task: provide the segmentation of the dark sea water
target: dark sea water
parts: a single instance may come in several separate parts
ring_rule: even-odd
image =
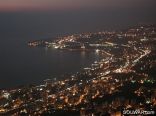
[[[22,14],[15,16],[11,17],[12,14],[5,15],[7,16],[1,14],[0,31],[0,89],[5,88],[9,88],[16,87],[21,85],[34,84],[38,84],[42,83],[44,79],[51,78],[60,78],[60,74],[61,75],[69,73],[75,73],[85,67],[90,66],[91,63],[100,58],[95,52],[73,51],[67,51],[63,50],[63,51],[50,48],[48,49],[39,47],[33,48],[31,48],[27,46],[27,42],[31,40],[44,39],[49,38],[53,39],[53,37],[57,36],[59,33],[63,35],[67,32],[63,31],[62,31],[61,27],[56,28],[52,27],[51,29],[45,27],[49,24],[46,24],[42,27],[40,23],[40,22],[33,24],[36,22],[31,19],[30,24],[26,24],[29,23],[24,19],[27,17],[22,17]],[[60,28],[60,33],[58,29],[58,28]],[[28,15],[26,16],[30,16],[32,15]]]
[[[35,13],[18,12],[16,13],[12,12],[8,13],[4,12],[0,12],[0,89],[5,88],[15,87],[21,85],[26,85],[32,83],[39,84],[45,79],[50,78],[54,78],[66,73],[74,73],[81,70],[82,68],[90,66],[90,64],[96,60],[100,59],[100,56],[94,52],[66,51],[61,51],[52,49],[38,48],[29,48],[26,43],[31,40],[43,39],[50,38],[62,35],[66,35],[74,33],[89,32],[93,32],[105,29],[123,28],[136,24],[144,18],[137,16],[139,15],[132,12],[128,13],[121,9],[121,10],[104,10],[90,10],[77,11],[59,12],[39,13],[41,12]],[[131,13],[132,15],[128,15]],[[146,15],[143,17],[147,17]]]
[[[42,82],[43,82],[44,79],[51,78],[59,78],[60,75],[68,73],[75,73],[85,67],[90,66],[90,64],[96,60],[100,60],[100,56],[94,52],[74,51],[57,50],[52,48],[47,49],[45,48],[31,48],[27,46],[27,41],[20,38],[18,38],[10,37],[10,41],[8,38],[3,41],[1,41],[0,58],[0,88],[4,88],[15,87],[20,85],[24,85],[32,83],[38,84]]]

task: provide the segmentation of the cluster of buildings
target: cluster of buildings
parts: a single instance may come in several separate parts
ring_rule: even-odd
[[[153,115],[156,113],[156,81],[155,77],[156,65],[156,51],[155,47],[156,39],[156,27],[152,25],[147,25],[145,26],[137,26],[121,32],[110,32],[106,31],[102,32],[78,34],[64,37],[59,37],[59,39],[52,42],[42,41],[41,43],[49,47],[53,47],[57,49],[64,49],[93,50],[97,52],[103,56],[101,60],[93,62],[90,67],[84,68],[84,70],[78,73],[71,75],[66,75],[65,80],[58,80],[48,79],[44,81],[43,85],[38,86],[34,85],[25,86],[20,88],[8,90],[0,90],[0,115],[24,115],[70,115],[92,116],[101,115],[120,115],[124,112],[128,110],[133,110],[146,111]],[[41,42],[29,42],[29,46],[37,46],[41,44],[35,44]]]

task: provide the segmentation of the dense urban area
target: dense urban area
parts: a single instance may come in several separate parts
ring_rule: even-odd
[[[39,40],[28,42],[28,47],[44,47],[56,49],[61,50],[70,50],[71,52],[74,50],[87,51],[93,51],[102,56],[101,60],[93,62],[89,67],[84,67],[84,69],[78,73],[65,75],[64,79],[60,80],[54,79],[50,79],[44,80],[43,85],[32,85],[20,87],[13,89],[6,89],[0,90],[0,115],[14,115],[12,116],[21,115],[28,115],[32,116],[45,115],[52,115],[85,116],[103,116],[112,115],[117,116],[129,111],[133,111],[137,110],[140,114],[153,115],[156,113],[156,25],[138,25],[124,30],[118,31],[107,31],[84,33],[58,37],[54,40]]]

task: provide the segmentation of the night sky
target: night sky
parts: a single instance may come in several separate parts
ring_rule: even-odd
[[[149,8],[153,9],[154,8],[156,4],[155,0],[0,0],[0,10],[3,11],[15,11],[26,10],[24,11],[31,10],[68,10],[84,8],[88,8],[92,9],[96,8],[107,9],[105,8],[109,9],[124,8],[129,8],[129,10],[132,10],[132,8],[139,9],[137,8],[144,10],[145,12]]]
[[[45,35],[48,33],[70,33],[88,31],[92,31],[101,30],[105,28],[110,28],[125,27],[130,25],[134,25],[140,23],[156,23],[156,9],[155,11],[156,4],[156,0],[0,0],[0,27],[1,25],[0,32],[3,33],[9,33],[15,31],[21,33],[28,31],[29,34],[32,29],[31,33],[44,33]]]

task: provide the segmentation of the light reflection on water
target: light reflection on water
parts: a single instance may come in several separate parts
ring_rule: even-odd
[[[77,51],[59,50],[51,48],[29,48],[24,41],[9,41],[9,43],[10,47],[6,46],[8,44],[8,40],[6,44],[5,42],[3,46],[3,54],[1,51],[1,57],[2,55],[0,62],[0,78],[1,76],[0,83],[0,88],[5,88],[12,87],[20,85],[34,83],[38,84],[42,82],[43,82],[44,79],[51,78],[59,77],[60,75],[68,73],[74,73],[81,70],[81,69],[85,67],[89,67],[91,63],[100,59],[100,56],[93,51]]]

